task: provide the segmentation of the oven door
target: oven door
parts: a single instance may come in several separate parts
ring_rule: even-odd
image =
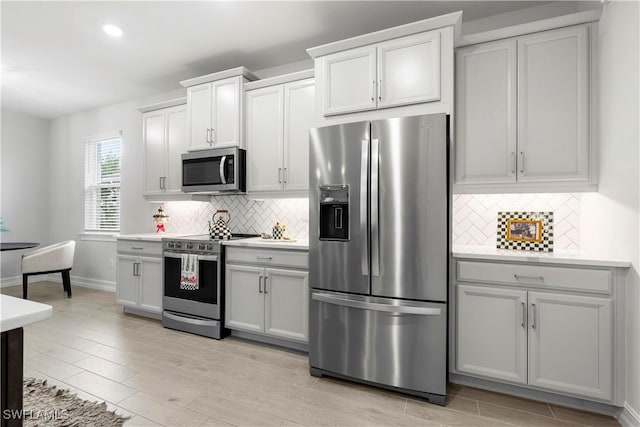
[[[181,260],[182,253],[165,251],[163,262],[164,289],[163,308],[165,310],[213,319],[220,319],[221,285],[221,280],[219,268],[219,255],[198,255],[198,290],[188,290],[180,289],[180,278],[182,269]]]

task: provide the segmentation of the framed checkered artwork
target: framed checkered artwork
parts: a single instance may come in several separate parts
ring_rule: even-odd
[[[553,225],[553,212],[498,212],[497,225],[497,249],[508,249],[523,250],[541,252],[553,252],[553,242],[554,238]]]

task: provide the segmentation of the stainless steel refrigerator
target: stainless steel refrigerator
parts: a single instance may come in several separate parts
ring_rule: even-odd
[[[434,403],[446,404],[447,344],[448,180],[447,117],[443,114],[353,123],[312,129],[310,133],[310,212],[309,260],[310,286],[309,354],[311,375],[328,375],[376,385],[423,397]]]

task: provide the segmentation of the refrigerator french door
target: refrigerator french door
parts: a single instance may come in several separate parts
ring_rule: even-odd
[[[311,293],[309,358],[312,376],[329,375],[377,385],[422,397],[439,404],[446,403],[448,207],[447,117],[443,114],[354,123],[313,129],[310,133],[310,248],[309,265]]]

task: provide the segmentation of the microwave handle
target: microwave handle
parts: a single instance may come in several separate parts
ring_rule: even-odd
[[[227,155],[224,156],[223,155],[220,164],[219,171],[220,177],[222,184],[227,184],[225,174],[225,168]]]

